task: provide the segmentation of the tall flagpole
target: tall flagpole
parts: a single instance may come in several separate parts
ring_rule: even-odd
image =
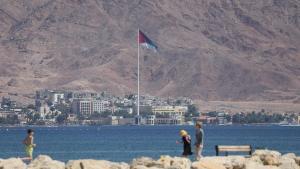
[[[137,104],[137,108],[138,124],[139,124],[140,107],[140,57],[139,55],[140,53],[139,48],[140,50],[140,45],[139,38],[140,40],[139,35],[140,35],[139,32],[140,32],[138,27],[138,74],[137,72],[138,80],[138,91]]]

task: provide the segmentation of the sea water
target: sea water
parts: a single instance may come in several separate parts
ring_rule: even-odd
[[[180,156],[182,152],[182,145],[176,144],[176,140],[180,140],[179,133],[181,129],[187,130],[194,140],[194,126],[80,126],[78,127],[31,127],[35,130],[34,141],[37,145],[34,151],[34,156],[41,154],[48,155],[57,160],[66,161],[73,159],[101,159],[105,160],[130,162],[134,158],[144,156],[158,158],[162,155]],[[293,152],[300,156],[300,127],[266,126],[204,126],[205,135],[203,156],[215,155],[215,145],[250,145],[255,149],[261,148],[274,149],[282,153]],[[25,138],[28,127],[11,127],[13,128],[0,127],[0,158],[17,157],[21,157],[25,156],[22,141]]]

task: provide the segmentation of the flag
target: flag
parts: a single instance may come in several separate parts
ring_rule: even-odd
[[[139,36],[138,43],[143,46],[149,49],[154,49],[152,50],[157,51],[158,47],[146,36],[143,32],[139,30]]]

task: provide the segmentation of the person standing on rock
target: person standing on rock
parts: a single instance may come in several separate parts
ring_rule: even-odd
[[[34,131],[32,129],[28,129],[27,132],[27,136],[23,141],[24,146],[25,144],[25,152],[27,156],[26,158],[23,158],[23,160],[27,160],[31,161],[33,157],[33,150],[35,146],[36,148],[36,143],[35,145],[33,141],[34,139],[33,134],[34,136]]]
[[[195,150],[196,160],[200,160],[200,158],[202,158],[203,143],[204,133],[203,129],[202,128],[202,124],[199,122],[197,122],[195,126],[196,130],[195,135],[196,140],[195,143]]]
[[[182,136],[182,141],[180,142],[181,141],[177,141],[177,144],[182,143],[183,143],[183,151],[182,156],[184,157],[188,157],[188,156],[193,154],[191,150],[191,138],[185,130],[181,130],[180,133],[181,138]]]

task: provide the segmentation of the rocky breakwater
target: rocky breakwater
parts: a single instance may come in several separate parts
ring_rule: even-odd
[[[143,157],[135,159],[130,163],[120,163],[101,160],[83,159],[85,160],[71,160],[66,163],[58,161],[52,159],[48,156],[42,155],[39,156],[29,164],[27,165],[20,159],[16,158],[4,159],[0,159],[0,169],[300,169],[300,157],[298,157],[294,154],[290,153],[282,155],[281,153],[275,151],[265,150],[256,150],[251,157],[234,156],[222,157],[207,157],[203,158],[199,161],[193,162],[188,159],[179,157],[161,156],[161,158],[157,160],[151,159],[153,158]]]

